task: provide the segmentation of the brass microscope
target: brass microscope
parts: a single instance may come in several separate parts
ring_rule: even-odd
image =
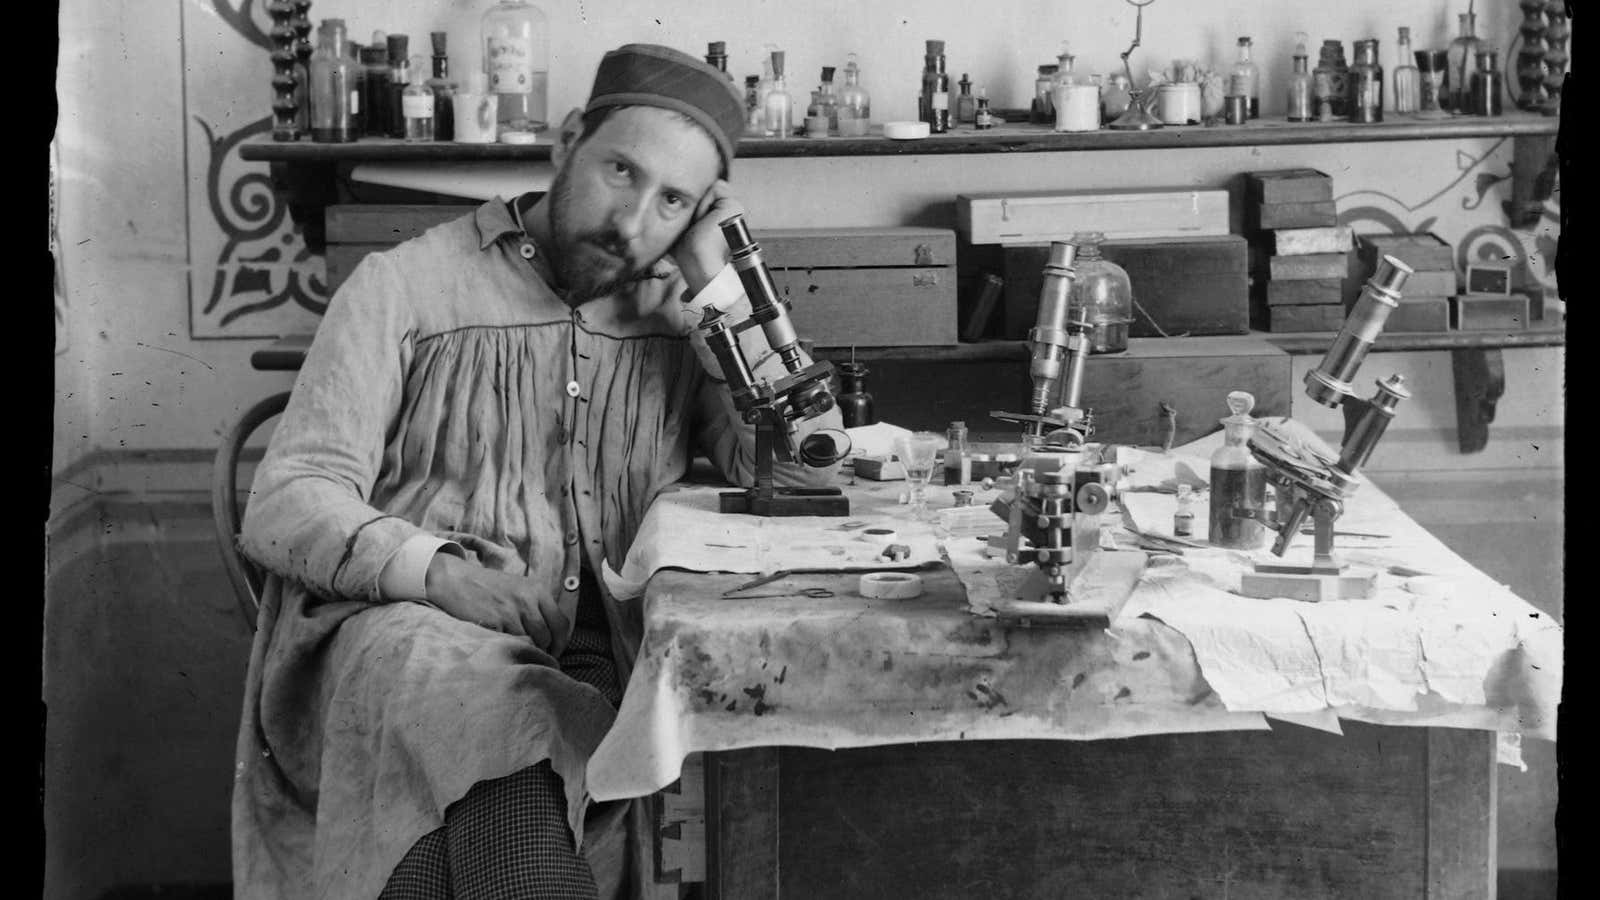
[[[1311,601],[1368,596],[1377,573],[1353,569],[1333,556],[1334,523],[1343,513],[1343,502],[1359,487],[1359,469],[1371,456],[1401,401],[1411,396],[1396,373],[1376,382],[1376,391],[1370,399],[1357,398],[1351,381],[1401,298],[1401,289],[1412,270],[1396,258],[1384,255],[1319,366],[1306,374],[1306,393],[1314,402],[1343,411],[1346,426],[1341,449],[1335,455],[1309,434],[1293,432],[1285,419],[1263,421],[1246,445],[1253,456],[1266,468],[1266,481],[1274,487],[1277,510],[1270,516],[1264,510],[1235,508],[1234,516],[1259,519],[1278,534],[1270,552],[1281,559],[1309,517],[1313,523],[1313,551],[1310,563],[1256,562],[1253,571],[1242,575],[1242,594],[1258,598],[1287,597]]]
[[[1100,518],[1115,497],[1115,485],[1123,471],[1115,459],[1115,447],[1087,442],[1094,429],[1092,411],[1083,405],[1082,392],[1092,327],[1081,309],[1075,317],[1071,305],[1076,247],[1068,241],[1053,241],[1044,271],[1036,325],[1029,331],[1031,393],[1028,413],[992,411],[993,418],[1024,425],[1022,459],[1011,482],[989,508],[1009,525],[1004,536],[989,538],[991,550],[1003,551],[1008,562],[1036,566],[1014,601],[995,608],[999,616],[1025,622],[1102,624],[1112,618],[1126,596],[1111,590],[1094,599],[1073,590],[1074,580],[1098,555]],[[1126,582],[1129,589],[1145,561],[1144,554],[1120,554],[1113,582]]]
[[[819,431],[799,440],[796,425],[826,412],[836,405],[828,384],[834,369],[828,361],[804,362],[786,299],[780,296],[757,245],[740,214],[718,223],[731,252],[731,262],[751,303],[751,315],[739,322],[714,306],[707,306],[697,327],[717,360],[738,412],[756,430],[755,485],[748,489],[720,494],[720,511],[772,517],[801,516],[848,516],[850,503],[839,488],[793,488],[774,485],[773,460],[822,467],[834,464],[849,451],[830,435]],[[779,357],[787,372],[775,381],[757,377],[741,343],[740,334],[759,325],[768,348]]]

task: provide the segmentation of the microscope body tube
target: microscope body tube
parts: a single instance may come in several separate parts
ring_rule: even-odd
[[[1367,281],[1337,336],[1318,367],[1307,374],[1305,381],[1307,396],[1324,406],[1335,408],[1353,393],[1351,382],[1368,352],[1380,335],[1390,313],[1398,307],[1401,288],[1413,270],[1403,262],[1386,254],[1380,261],[1373,277]]]
[[[718,223],[732,252],[730,260],[752,305],[752,318],[761,325],[768,345],[776,352],[789,372],[796,373],[806,368],[800,352],[797,336],[785,304],[779,295],[770,273],[762,258],[759,245],[752,237],[742,215],[737,215]]]
[[[1365,464],[1394,416],[1399,402],[1411,395],[1403,386],[1403,377],[1392,374],[1388,379],[1378,382],[1378,392],[1369,403],[1344,444],[1337,465],[1338,469],[1348,475],[1354,475],[1359,467]]]
[[[738,410],[743,413],[758,399],[755,389],[756,377],[741,352],[736,331],[726,326],[726,317],[721,315],[701,325],[702,335],[718,362]]]
[[[1075,273],[1072,264],[1076,249],[1072,243],[1057,241],[1051,244],[1049,259],[1044,267],[1043,280],[1035,326],[1029,331],[1028,340],[1032,348],[1030,371],[1033,383],[1030,407],[1033,414],[1042,416],[1048,412],[1059,392],[1064,359],[1071,343],[1067,322]],[[1075,394],[1081,391],[1081,357],[1072,360],[1078,378],[1067,379]],[[1066,401],[1067,405],[1076,406],[1079,398],[1073,396]]]

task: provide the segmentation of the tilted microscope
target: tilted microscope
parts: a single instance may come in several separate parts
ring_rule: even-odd
[[[755,483],[750,489],[720,494],[720,512],[770,516],[848,516],[850,503],[839,488],[789,488],[774,485],[773,460],[823,467],[836,463],[846,452],[831,435],[820,431],[798,439],[797,423],[825,413],[836,405],[828,384],[834,369],[828,361],[804,362],[797,335],[788,313],[788,301],[780,296],[757,245],[740,214],[718,223],[731,252],[731,262],[751,304],[751,316],[738,322],[712,305],[706,308],[698,328],[717,360],[737,410],[756,430]],[[786,372],[774,382],[757,376],[741,345],[740,334],[759,325],[768,347],[780,358]]]

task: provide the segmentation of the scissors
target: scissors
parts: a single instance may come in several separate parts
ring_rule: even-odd
[[[799,570],[780,570],[751,581],[725,592],[722,597],[730,598],[745,591],[769,584],[799,572]],[[740,597],[734,599],[752,599],[757,597],[802,596],[813,598],[822,598],[835,596],[831,590],[819,587],[809,587],[793,591]]]

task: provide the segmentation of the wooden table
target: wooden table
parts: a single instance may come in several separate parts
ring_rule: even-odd
[[[1094,740],[970,740],[891,744],[833,751],[795,746],[767,746],[703,753],[704,772],[686,773],[680,788],[696,792],[703,777],[704,881],[708,898],[992,898],[1051,897],[1474,898],[1492,896],[1495,880],[1495,733],[1488,731],[1343,722],[1343,737],[1273,720],[1271,731],[1214,731]],[[914,635],[936,620],[965,631],[962,641],[1008,640],[1017,654],[1043,635],[1004,637],[1004,626],[966,613],[955,577],[944,571],[926,579],[932,598],[907,614]],[[647,590],[647,629],[680,597],[714,597],[748,577],[662,570]],[[699,833],[700,822],[671,821],[670,808],[657,843],[672,877],[698,881],[698,846],[676,846],[676,839]],[[844,603],[855,576],[825,574],[792,579],[793,587],[829,586]],[[699,797],[674,800],[670,790],[660,795],[681,812]],[[1059,634],[1061,640],[1111,641],[1108,636]],[[896,661],[916,656],[917,647],[897,647]],[[949,671],[964,670],[973,660],[950,658]],[[889,619],[896,613],[879,607],[861,615]]]

